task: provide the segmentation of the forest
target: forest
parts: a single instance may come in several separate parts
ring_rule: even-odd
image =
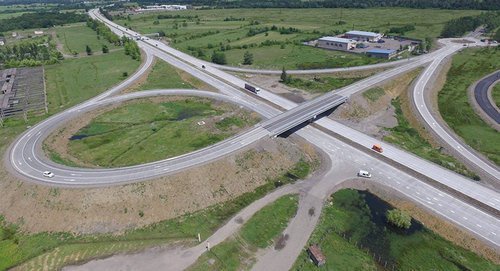
[[[83,22],[87,21],[87,15],[73,12],[37,12],[35,13],[26,13],[19,16],[7,19],[0,20],[0,33],[3,32],[20,29],[41,28],[46,28],[70,23]]]

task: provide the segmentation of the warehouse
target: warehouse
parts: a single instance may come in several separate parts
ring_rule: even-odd
[[[350,31],[345,33],[345,37],[349,39],[352,39],[357,41],[372,42],[376,42],[382,38],[382,34],[372,32],[360,31]]]
[[[326,37],[319,38],[317,42],[317,46],[321,48],[337,50],[346,51],[348,51],[356,48],[356,41],[351,39],[340,38],[336,37],[326,36]]]
[[[397,52],[396,50],[388,49],[373,49],[366,52],[366,53],[368,56],[381,58],[389,59],[393,57],[397,54]]]

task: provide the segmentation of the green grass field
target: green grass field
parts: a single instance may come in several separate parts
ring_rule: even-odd
[[[284,169],[283,175],[269,181],[264,185],[251,192],[246,193],[232,200],[189,214],[173,219],[163,221],[141,228],[127,231],[120,235],[101,234],[93,235],[74,235],[62,232],[50,233],[26,234],[17,230],[16,226],[4,222],[0,215],[0,271],[22,264],[25,270],[39,269],[56,270],[65,265],[88,260],[120,252],[135,251],[143,248],[180,240],[192,245],[196,244],[196,237],[199,232],[203,241],[220,227],[220,226],[242,209],[280,185],[293,182],[298,178],[305,178],[313,168],[314,164],[301,160],[288,170]],[[15,136],[11,134],[0,137],[0,143],[6,138]],[[11,132],[15,131],[19,133],[19,129],[11,130]],[[0,129],[1,136],[5,129]]]
[[[137,88],[141,90],[164,89],[208,89],[205,83],[200,80],[181,70],[177,69],[165,62],[161,60],[157,60],[148,76],[147,80]]]
[[[131,16],[131,20],[123,19],[117,19],[118,23],[130,27],[142,33],[154,33],[161,30],[165,32],[167,37],[173,41],[172,46],[179,49],[205,59],[209,59],[214,49],[223,46],[230,49],[225,51],[228,64],[237,65],[242,62],[244,52],[248,50],[254,55],[254,62],[252,67],[279,69],[283,67],[293,69],[302,67],[313,68],[317,66],[328,67],[354,66],[384,61],[354,54],[324,50],[302,45],[302,41],[316,38],[322,35],[331,35],[337,32],[343,32],[354,29],[361,30],[386,32],[392,27],[410,24],[415,25],[415,30],[408,32],[405,36],[421,39],[428,37],[434,38],[439,35],[445,22],[453,18],[470,15],[479,14],[479,11],[439,10],[435,9],[377,8],[365,9],[322,9],[225,9],[180,11],[175,13],[181,18],[157,19],[158,14],[172,14],[168,13],[144,14]],[[281,34],[277,31],[270,31],[252,36],[247,36],[248,31],[252,28],[273,27],[294,27],[300,31],[289,34]],[[268,44],[260,45],[267,41],[277,41],[276,45]],[[245,20],[223,20],[231,17]],[[338,24],[341,19],[345,24]],[[255,20],[258,24],[250,25]],[[202,55],[197,54],[201,49]],[[157,20],[158,24],[153,23]]]
[[[228,271],[233,270],[244,270],[249,269],[254,262],[252,255],[256,252],[258,248],[265,248],[273,244],[273,242],[282,232],[286,227],[289,221],[296,213],[298,206],[298,196],[284,196],[260,210],[249,219],[241,228],[236,237],[225,241],[214,247],[199,258],[195,264],[188,269],[192,271],[199,270],[224,270]],[[213,260],[212,264],[208,260]]]
[[[421,157],[465,176],[476,179],[479,177],[472,172],[471,172],[462,164],[453,157],[443,153],[439,149],[433,148],[429,142],[420,136],[417,130],[413,128],[404,115],[401,109],[401,103],[399,99],[394,99],[392,104],[395,108],[396,117],[398,121],[398,125],[395,127],[385,129],[391,133],[383,138],[386,141],[396,145]]]
[[[405,232],[388,225],[385,219],[385,209],[393,208],[377,198],[377,204],[372,199],[368,202],[366,196],[355,190],[345,189],[334,193],[332,204],[327,204],[324,208],[319,222],[308,243],[318,243],[327,258],[325,266],[319,269],[310,262],[306,252],[301,253],[294,266],[291,270],[297,271],[318,270],[451,270],[498,270],[499,267],[473,253],[453,244],[420,225],[414,225],[412,229]],[[373,252],[381,256],[382,265],[378,265],[373,258]],[[389,262],[387,267],[383,268],[385,261]],[[411,224],[417,224],[414,220]]]
[[[233,135],[241,128],[249,127],[257,122],[258,118],[247,111],[234,109],[237,107],[219,106],[212,104],[212,101],[192,98],[186,98],[166,102],[154,103],[148,100],[142,100],[119,107],[96,117],[90,124],[78,131],[76,135],[86,137],[78,140],[69,140],[69,153],[81,161],[103,167],[117,167],[145,163],[164,159],[193,151],[208,146]],[[226,118],[237,118],[236,125],[225,125],[223,129],[219,129],[217,123]],[[199,121],[206,121],[207,125],[198,125]]]
[[[65,60],[61,63],[45,67],[45,71],[47,91],[50,113],[66,108],[93,97],[125,79],[123,76],[123,72],[131,74],[139,67],[140,62],[136,61],[125,55],[122,51],[118,51],[103,55]]]
[[[494,103],[495,101],[496,106],[500,108],[500,83],[497,83],[493,88],[492,92],[492,96]]]
[[[102,52],[102,46],[107,45],[110,50],[117,48],[115,45],[111,44],[103,38],[98,39],[97,33],[90,28],[84,23],[78,23],[76,24],[71,24],[63,26],[58,26],[54,28],[56,32],[57,37],[63,45],[64,50],[66,54],[73,54],[73,52],[80,53],[86,53],[86,45],[90,46],[93,52]]]
[[[300,89],[305,90],[312,93],[324,93],[329,92],[333,90],[338,89],[351,84],[359,80],[363,79],[363,77],[347,78],[336,77],[326,76],[304,77],[291,76],[291,79],[284,83],[288,86]]]
[[[375,102],[386,93],[384,89],[379,87],[374,87],[376,88],[372,88],[362,93],[364,94],[361,95],[367,99],[372,102]]]
[[[438,100],[439,110],[443,118],[451,128],[473,148],[482,153],[493,162],[500,166],[500,144],[495,144],[500,142],[500,134],[481,119],[474,111],[468,100],[467,89],[476,81],[488,74],[496,70],[500,69],[500,50],[496,49],[469,49],[457,54],[453,57],[452,66],[447,75],[447,80],[443,88],[438,95]]]

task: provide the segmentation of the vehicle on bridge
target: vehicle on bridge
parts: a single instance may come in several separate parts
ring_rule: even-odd
[[[260,91],[260,89],[251,85],[247,84],[245,84],[245,89],[246,89],[256,94]]]
[[[383,149],[380,144],[375,144],[372,146],[372,150],[376,151],[380,153],[384,152],[383,151]]]

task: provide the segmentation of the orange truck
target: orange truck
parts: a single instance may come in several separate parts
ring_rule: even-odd
[[[380,144],[375,144],[372,146],[372,150],[376,151],[380,153],[384,152],[383,151],[383,149]]]

